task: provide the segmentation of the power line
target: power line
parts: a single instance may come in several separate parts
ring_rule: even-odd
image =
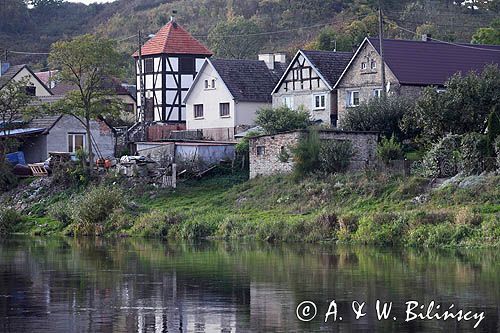
[[[450,42],[441,40],[434,38],[431,40],[459,47],[474,49],[478,50],[487,51],[500,52],[500,49],[484,48],[467,45]],[[400,26],[392,22],[387,22],[390,24],[401,30],[411,33],[417,36],[420,35],[414,31],[411,30]]]

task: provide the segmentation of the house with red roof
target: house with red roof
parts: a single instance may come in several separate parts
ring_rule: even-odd
[[[382,44],[384,56],[384,65],[381,62],[379,38],[366,38],[361,44],[334,86],[338,95],[338,108],[339,127],[342,127],[342,118],[348,109],[357,106],[371,98],[379,98],[383,88],[390,95],[418,96],[424,87],[431,86],[438,88],[443,88],[447,80],[457,73],[465,75],[472,71],[481,72],[486,65],[500,63],[500,45],[484,45],[451,43],[432,40],[429,35],[424,35],[421,41],[409,40],[384,39]],[[382,87],[381,67],[385,65],[386,85]]]
[[[146,122],[157,122],[183,125],[186,120],[186,107],[183,101],[197,74],[204,62],[205,58],[212,56],[212,52],[205,46],[191,35],[173,19],[158,31],[155,36],[146,42],[141,49],[141,63],[139,63],[139,51],[133,53],[136,63],[137,91],[137,107],[140,118]],[[144,90],[145,97],[144,106],[141,102],[141,96]],[[143,84],[141,85],[140,69],[142,66]]]

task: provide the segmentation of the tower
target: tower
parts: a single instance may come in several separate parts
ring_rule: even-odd
[[[203,62],[205,58],[211,56],[212,52],[200,42],[193,37],[172,18],[170,22],[160,29],[155,36],[146,42],[141,49],[142,66],[144,87],[147,107],[141,105],[141,92],[139,65],[139,52],[134,52],[133,57],[135,58],[137,85],[137,107],[139,115],[143,115],[146,120],[168,123],[184,123],[186,118],[183,100]]]

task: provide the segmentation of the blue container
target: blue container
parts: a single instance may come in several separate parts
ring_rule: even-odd
[[[19,152],[9,153],[11,154],[6,154],[6,159],[13,165],[21,164],[22,165],[26,165],[25,157],[23,152],[21,151],[17,151]]]

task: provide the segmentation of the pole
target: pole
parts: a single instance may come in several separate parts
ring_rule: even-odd
[[[138,41],[139,49],[138,53],[139,57],[138,56],[139,67],[138,65],[139,71],[139,78],[140,100],[141,103],[140,108],[139,117],[138,121],[140,122],[144,122],[145,120],[145,114],[146,102],[144,85],[143,74],[142,53],[142,37],[141,32],[139,29],[138,36]]]
[[[383,22],[382,11],[381,2],[380,0],[378,1],[379,7],[378,15],[379,17],[379,44],[381,63],[381,79],[382,85],[381,96],[385,98],[386,96],[386,82],[385,69],[385,65],[383,49]]]

